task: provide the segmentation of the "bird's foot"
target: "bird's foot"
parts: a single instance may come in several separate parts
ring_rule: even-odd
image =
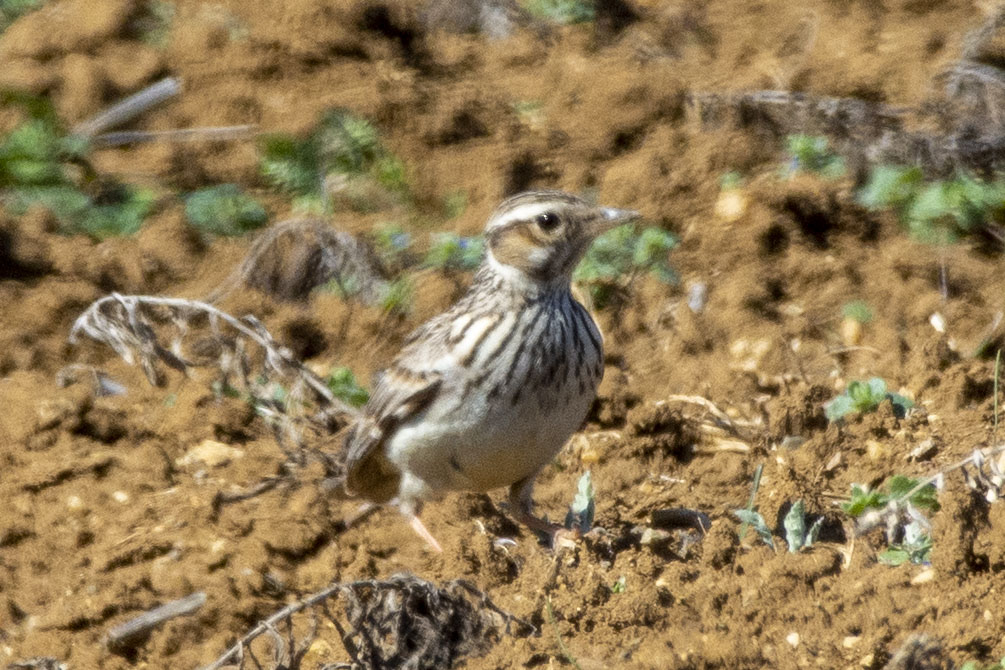
[[[409,521],[409,525],[417,535],[427,542],[430,548],[437,553],[443,553],[442,547],[426,527],[418,516],[414,514],[404,514]]]

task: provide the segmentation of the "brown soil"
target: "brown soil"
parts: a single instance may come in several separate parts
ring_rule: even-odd
[[[287,602],[336,581],[386,577],[405,570],[437,583],[468,578],[504,609],[535,624],[541,635],[504,639],[468,668],[555,667],[570,663],[563,646],[581,668],[882,667],[913,631],[940,638],[951,659],[989,663],[1005,656],[1005,513],[972,500],[959,474],[948,475],[934,527],[933,579],[914,580],[926,567],[878,564],[882,532],[852,539],[835,504],[855,482],[876,485],[894,473],[927,475],[992,442],[994,360],[970,356],[1005,303],[1001,256],[963,244],[945,251],[949,298],[941,297],[938,252],[908,239],[893,219],[855,206],[848,180],[777,179],[781,143],[749,129],[698,127],[685,114],[684,92],[781,88],[916,106],[992,7],[963,0],[637,3],[634,22],[615,12],[594,24],[552,29],[521,27],[508,39],[428,32],[409,3],[302,0],[274,3],[176,1],[172,36],[162,49],[136,40],[139,2],[67,0],[24,18],[0,39],[1,81],[50,95],[71,125],[168,72],[184,80],[184,95],[146,115],[138,125],[147,129],[255,123],[267,132],[307,129],[327,107],[344,106],[375,121],[391,149],[407,162],[419,204],[433,213],[444,195],[463,189],[470,205],[457,220],[420,227],[476,233],[500,197],[533,184],[596,191],[601,202],[637,209],[682,239],[671,258],[680,286],[643,282],[618,316],[600,314],[609,349],[607,374],[593,418],[538,480],[539,510],[560,518],[588,461],[597,488],[597,533],[557,557],[504,518],[496,496],[452,495],[428,506],[423,517],[446,551],[432,555],[390,509],[347,531],[339,524],[358,504],[326,496],[313,469],[301,472],[301,483],[214,510],[214,495],[273,475],[284,459],[268,429],[236,400],[216,400],[202,379],[174,376],[159,389],[105,348],[67,344],[69,326],[86,305],[110,291],[204,297],[240,262],[250,240],[203,242],[187,228],[178,202],[168,203],[135,238],[95,242],[55,235],[44,212],[0,221],[0,663],[51,655],[75,668],[192,667],[209,662],[258,621]],[[389,359],[409,329],[450,303],[455,284],[434,278],[419,286],[414,312],[401,323],[319,292],[307,305],[284,305],[248,289],[221,305],[234,314],[255,313],[277,336],[291,338],[314,366],[348,365],[364,380]],[[99,169],[171,190],[235,181],[261,196],[278,222],[289,204],[262,186],[253,142],[144,144],[96,154]],[[771,526],[796,498],[835,522],[824,542],[796,556],[738,536],[731,510],[746,505],[754,469],[765,464],[757,503]],[[750,422],[747,452],[704,442],[692,454],[678,414],[658,405],[673,393],[701,396]],[[879,375],[914,399],[921,410],[900,421],[889,412],[829,427],[821,406],[849,381]],[[172,620],[129,654],[108,652],[102,638],[113,625],[195,590],[208,595],[196,616]],[[712,518],[712,528],[700,543],[640,540],[654,512],[675,506],[701,510]],[[74,361],[96,365],[129,388],[128,395],[94,398],[87,380],[60,389],[56,372]],[[720,176],[729,169],[749,175],[746,212],[732,222],[713,214]],[[842,347],[841,305],[860,298],[875,311],[858,347]],[[243,456],[214,467],[178,461],[207,437],[229,444]],[[397,213],[334,216],[333,224],[356,233]],[[696,281],[708,285],[708,305],[697,316],[687,308],[687,287]],[[936,447],[918,463],[907,454],[928,438]],[[513,111],[521,100],[541,103],[532,120]],[[347,660],[334,636],[330,654],[316,662]],[[945,336],[928,324],[934,311],[946,317]],[[780,445],[788,435],[807,439],[794,450]],[[496,535],[515,537],[515,547],[493,544]]]

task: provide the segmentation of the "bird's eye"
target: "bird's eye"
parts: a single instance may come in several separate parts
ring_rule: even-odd
[[[560,222],[559,217],[553,212],[546,212],[537,215],[536,222],[541,229],[546,232],[552,232],[559,226]]]

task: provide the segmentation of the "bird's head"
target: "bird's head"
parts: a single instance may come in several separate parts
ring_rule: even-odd
[[[637,212],[593,205],[574,195],[558,191],[533,191],[512,196],[501,203],[490,218],[486,227],[487,255],[486,261],[496,271],[537,285],[568,284],[574,269],[590,244],[599,234],[639,217]]]

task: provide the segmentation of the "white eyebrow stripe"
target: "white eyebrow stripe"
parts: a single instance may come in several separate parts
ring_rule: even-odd
[[[489,226],[489,230],[500,227],[512,222],[530,220],[537,216],[554,208],[555,203],[551,202],[539,202],[535,203],[530,203],[518,206],[496,217]]]

